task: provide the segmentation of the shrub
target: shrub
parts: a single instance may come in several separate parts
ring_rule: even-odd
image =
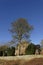
[[[13,47],[9,48],[7,50],[7,56],[14,56],[15,54],[15,48]]]
[[[25,53],[27,54],[25,55],[35,54],[35,46],[32,42],[31,45],[30,43],[26,49]]]

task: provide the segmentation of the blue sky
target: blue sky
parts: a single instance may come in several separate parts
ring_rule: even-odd
[[[40,42],[43,38],[43,0],[0,0],[0,44],[4,42],[8,42],[8,41],[12,40],[12,38],[10,32],[8,30],[10,27],[11,22],[12,22],[19,18],[26,18],[30,24],[34,26],[34,30],[32,31],[30,39],[31,39],[33,43],[37,44],[41,43]]]

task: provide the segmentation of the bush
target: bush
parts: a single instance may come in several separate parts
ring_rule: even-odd
[[[35,54],[35,46],[32,42],[31,45],[30,43],[26,49],[25,53],[27,54],[25,55]]]
[[[7,50],[7,56],[14,56],[15,54],[15,48],[13,47],[9,48]]]

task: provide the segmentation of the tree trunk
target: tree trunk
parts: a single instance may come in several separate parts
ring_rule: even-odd
[[[21,46],[19,44],[19,55],[21,55]]]
[[[19,55],[21,55],[21,40],[20,40],[19,51]]]

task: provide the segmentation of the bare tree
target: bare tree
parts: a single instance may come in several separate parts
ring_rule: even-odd
[[[26,19],[22,18],[21,18],[17,20],[12,23],[11,24],[10,32],[12,33],[13,38],[15,41],[20,43],[21,45],[21,42],[23,38],[26,39],[28,38],[29,40],[31,30],[33,29],[33,26],[32,26],[28,23]],[[20,46],[19,47],[19,56],[20,54]]]

